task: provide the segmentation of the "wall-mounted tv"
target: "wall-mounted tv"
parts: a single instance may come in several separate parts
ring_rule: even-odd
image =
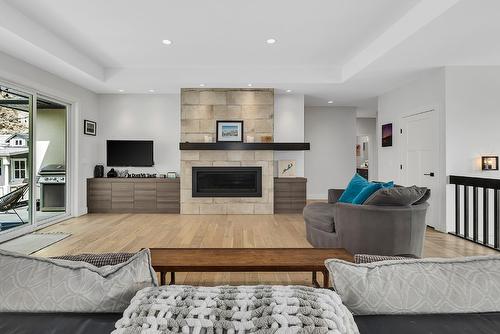
[[[107,140],[107,166],[114,167],[150,167],[154,165],[153,154],[153,141],[141,140]]]

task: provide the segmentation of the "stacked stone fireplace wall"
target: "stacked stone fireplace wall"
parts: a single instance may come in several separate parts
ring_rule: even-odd
[[[186,214],[273,214],[273,159],[273,151],[262,151],[244,150],[240,151],[226,150],[202,150],[198,151],[181,151],[181,213]],[[210,136],[216,141],[216,120],[243,120],[245,142],[248,135],[254,137],[256,142],[261,141],[261,136],[273,136],[274,122],[274,93],[272,89],[181,89],[181,142],[204,142],[206,136]],[[192,166],[262,166],[262,197],[218,197],[192,198]]]

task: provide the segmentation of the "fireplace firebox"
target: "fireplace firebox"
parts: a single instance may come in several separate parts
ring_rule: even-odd
[[[262,197],[262,167],[192,167],[192,197]]]

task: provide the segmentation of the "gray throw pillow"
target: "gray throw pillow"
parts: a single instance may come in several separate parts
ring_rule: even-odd
[[[417,205],[422,204],[426,202],[427,202],[431,195],[431,190],[427,188],[427,189],[424,195],[417,201],[412,204],[413,205]]]
[[[363,204],[366,205],[389,206],[406,206],[410,205],[419,200],[425,195],[427,188],[423,187],[412,186],[410,187],[405,187],[383,188],[377,191],[368,198]]]
[[[151,265],[151,259],[149,249],[144,249],[133,256],[125,262],[112,266],[106,266],[99,268],[87,263],[34,257],[0,250],[0,312],[108,312],[112,313],[124,311],[137,291],[143,288],[157,285],[156,274]]]
[[[495,255],[447,259],[439,259],[433,258],[385,261],[366,264],[356,264],[334,259],[326,260],[325,264],[329,271],[335,291],[340,295],[343,303],[355,314],[361,315],[372,314],[419,314],[500,312],[500,256]]]

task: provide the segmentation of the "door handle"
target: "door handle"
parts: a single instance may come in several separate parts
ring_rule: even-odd
[[[428,176],[433,177],[435,176],[434,172],[429,172],[431,173],[425,173],[424,175]]]

